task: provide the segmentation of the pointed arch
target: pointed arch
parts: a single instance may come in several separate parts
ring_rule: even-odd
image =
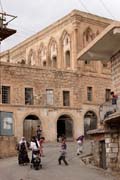
[[[58,56],[57,58],[58,54],[58,49],[56,40],[52,37],[51,38],[49,42],[48,48],[49,56],[49,63],[53,68],[57,68],[58,63],[57,60]]]
[[[43,42],[42,42],[39,47],[38,52],[38,64],[44,67],[47,65],[47,50]]]
[[[70,41],[70,36],[68,32],[67,32],[65,29],[62,33],[60,40],[62,43],[65,39],[66,38],[68,37]]]
[[[84,46],[89,43],[95,38],[95,34],[94,34],[92,29],[90,29],[92,28],[88,26],[83,33],[83,42]]]
[[[71,66],[71,38],[69,34],[66,30],[64,30],[61,36],[61,40],[60,38],[61,42],[62,51],[63,59],[62,57],[63,61],[62,63],[64,67],[65,68],[70,68]]]

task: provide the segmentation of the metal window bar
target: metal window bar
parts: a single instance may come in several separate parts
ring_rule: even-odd
[[[87,87],[87,99],[88,101],[92,101],[92,87]]]
[[[8,86],[2,86],[2,103],[7,104],[11,103],[10,102],[10,87]]]

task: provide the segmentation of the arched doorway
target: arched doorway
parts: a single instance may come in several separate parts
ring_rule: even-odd
[[[39,119],[36,115],[29,115],[24,119],[23,126],[23,135],[28,141],[31,140],[31,137],[37,134],[36,133],[37,126],[41,124],[40,120]]]
[[[68,140],[72,140],[73,138],[73,122],[72,118],[68,115],[62,115],[62,117],[61,115],[57,121],[57,141],[58,139],[58,138],[64,135],[67,139]]]
[[[89,138],[89,135],[87,135],[87,131],[90,130],[96,129],[97,127],[97,116],[93,111],[89,111],[85,113],[87,114],[84,115],[84,132],[85,138]]]

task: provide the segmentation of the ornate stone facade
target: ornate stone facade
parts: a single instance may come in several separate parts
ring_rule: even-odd
[[[96,126],[99,126],[99,105],[105,101],[105,95],[106,89],[111,89],[111,82],[109,66],[105,66],[100,62],[91,61],[93,62],[77,62],[77,53],[85,46],[106,27],[112,22],[107,19],[74,10],[69,14],[52,25],[39,32],[13,48],[1,54],[1,58],[2,62],[0,67],[1,75],[1,85],[9,87],[10,93],[9,103],[2,103],[3,94],[0,94],[1,97],[0,110],[4,112],[13,112],[13,118],[14,134],[18,139],[24,135],[28,137],[35,133],[36,125],[41,123],[43,134],[46,138],[47,141],[55,141],[59,135],[65,134],[69,138],[75,139],[80,133],[84,133],[84,122],[86,113],[89,112],[87,118],[89,123],[91,113],[96,115],[97,122]],[[33,99],[27,99],[27,95]],[[36,119],[39,121],[34,125]],[[31,126],[29,122],[33,123]]]

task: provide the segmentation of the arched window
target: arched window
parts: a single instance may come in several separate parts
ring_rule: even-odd
[[[65,53],[65,60],[66,68],[70,67],[71,63],[70,62],[70,51],[68,49]]]
[[[58,65],[57,58],[57,53],[58,55],[57,48],[57,44],[55,40],[56,39],[51,38],[49,45],[49,54],[50,60],[50,64],[53,68],[57,68],[57,63]]]
[[[83,42],[84,46],[85,46],[92,41],[95,37],[95,35],[90,27],[87,27],[83,34]]]
[[[70,35],[66,32],[68,31],[64,31],[61,38],[62,44],[62,48],[63,58],[63,62],[64,68],[70,68],[71,66],[70,54],[71,50],[71,44]]]
[[[42,42],[38,51],[38,64],[44,67],[47,66],[47,52],[46,48]]]

